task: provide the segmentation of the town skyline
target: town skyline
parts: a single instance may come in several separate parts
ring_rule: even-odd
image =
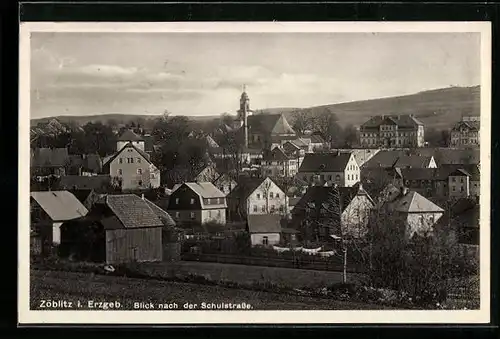
[[[99,33],[33,33],[31,43],[31,118],[109,114],[155,115],[167,110],[173,115],[212,116],[223,113],[236,114],[240,94],[245,84],[250,97],[252,109],[285,108],[301,108],[414,94],[423,91],[452,87],[469,87],[480,85],[479,34],[469,33],[344,33],[307,35],[294,33],[250,34],[211,33],[202,35],[194,33],[179,34]],[[280,55],[287,55],[286,61],[280,60]],[[370,63],[363,59],[370,54]]]

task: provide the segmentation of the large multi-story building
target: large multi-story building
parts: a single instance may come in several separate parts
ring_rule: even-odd
[[[420,147],[424,146],[424,126],[422,122],[417,119],[412,115],[384,115],[380,116],[375,116],[360,126],[360,143],[363,148],[372,148],[387,147],[392,148],[415,147]]]
[[[461,121],[457,122],[451,131],[450,136],[450,147],[478,146],[480,143],[480,121],[479,117],[473,116],[464,116]]]

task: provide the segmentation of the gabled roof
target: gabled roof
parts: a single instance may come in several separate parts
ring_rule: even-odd
[[[33,151],[30,166],[33,167],[63,167],[69,163],[69,157],[67,148],[35,148]]]
[[[108,158],[106,158],[106,162],[103,165],[103,171],[105,167],[105,169],[108,170],[110,163],[115,159],[123,152],[126,150],[124,149],[132,148],[136,150],[148,163],[151,163],[149,155],[139,148],[134,145],[130,142],[129,142],[117,152],[115,154]]]
[[[458,131],[463,127],[467,128],[469,130],[475,131],[479,131],[480,127],[480,121],[458,121],[452,129],[454,131]]]
[[[71,193],[68,191],[43,191],[39,192],[31,192],[31,196],[49,216],[54,221],[65,221],[79,218],[85,216],[88,212],[87,208]]]
[[[106,204],[120,221],[125,228],[159,227],[164,225],[162,222],[146,201],[134,194],[124,194],[120,195],[108,195],[106,198]]]
[[[399,198],[393,203],[393,210],[400,212],[409,213],[420,213],[435,212],[440,213],[444,212],[444,210],[432,202],[415,191],[411,191]]]
[[[405,168],[427,168],[431,161],[433,157],[432,156],[410,155],[402,155],[404,156],[399,156],[396,161],[393,165],[394,167]]]
[[[183,183],[192,190],[202,198],[224,198],[225,194],[218,189],[213,183],[209,182],[186,182],[188,183]]]
[[[295,134],[295,131],[291,127],[283,114],[254,114],[247,117],[249,129],[252,133],[262,133],[278,135],[281,134]]]
[[[267,179],[268,179],[275,184],[285,193],[283,189],[280,184],[273,180],[269,177],[262,178],[262,177],[258,178],[248,177],[239,177],[237,186],[226,196],[230,199],[241,199],[245,200]]]
[[[209,135],[207,135],[206,138],[207,144],[212,148],[216,148],[220,147],[216,141]]]
[[[176,225],[175,221],[174,220],[167,212],[157,205],[149,200],[145,198],[144,200],[156,215],[168,226],[175,227]]]
[[[415,127],[419,125],[423,125],[423,123],[412,115],[379,115],[373,117],[363,124],[362,123],[361,128],[376,128],[384,124],[393,124],[403,128]]]
[[[263,160],[272,161],[272,160],[279,161],[285,161],[289,160],[288,156],[285,154],[283,150],[278,147],[275,147],[272,151],[264,153]]]
[[[92,189],[74,189],[68,191],[71,193],[83,204],[88,197],[90,196],[93,191]]]
[[[448,165],[443,165],[436,169],[435,180],[447,180],[450,175],[460,170],[464,171],[456,173],[462,173],[458,175],[466,175],[470,176],[473,181],[480,181],[480,171],[477,165],[471,164],[446,164]]]
[[[247,219],[248,229],[248,233],[281,233],[281,220],[282,216],[277,214],[263,214],[261,215],[248,215]]]
[[[144,139],[135,133],[131,130],[125,130],[117,139],[117,141],[144,141]]]
[[[345,152],[338,152],[334,153],[312,153],[306,154],[299,169],[299,172],[340,172],[344,171],[351,156],[351,153]]]

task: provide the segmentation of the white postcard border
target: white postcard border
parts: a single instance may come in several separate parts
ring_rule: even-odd
[[[388,324],[435,324],[488,323],[490,319],[490,232],[491,90],[491,23],[486,22],[202,22],[116,23],[84,23],[24,22],[20,24],[19,115],[19,168],[18,205],[18,323],[25,324],[172,324],[315,324],[369,323]],[[235,33],[250,32],[279,32],[283,33],[304,32],[312,33],[317,32],[356,33],[365,32],[396,33],[425,32],[429,33],[446,32],[475,32],[481,34],[481,136],[480,159],[481,172],[480,185],[480,280],[481,298],[479,310],[444,311],[440,310],[410,311],[406,310],[346,311],[164,311],[37,311],[29,309],[30,276],[29,249],[29,161],[30,95],[30,36],[32,32],[146,32],[199,33],[230,32]]]

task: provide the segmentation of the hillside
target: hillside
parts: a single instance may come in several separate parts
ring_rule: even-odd
[[[256,113],[284,113],[291,123],[294,110],[306,111],[313,116],[328,109],[337,115],[340,124],[344,126],[349,124],[360,125],[374,115],[393,114],[413,114],[427,126],[431,126],[435,128],[449,128],[464,115],[480,115],[480,86],[472,87],[453,87],[421,92],[415,94],[402,96],[350,102],[303,108],[272,108],[257,110]],[[159,117],[159,115],[102,114],[104,115],[80,116],[56,116],[61,122],[66,123],[71,121],[82,125],[90,121],[100,121],[105,122],[111,119],[115,120],[119,123],[124,123],[142,118],[147,120]],[[220,115],[215,114],[211,116],[194,116],[189,118],[196,121],[205,122],[216,118]],[[32,126],[51,118],[31,119]]]
[[[333,112],[337,115],[340,124],[344,126],[350,124],[355,125],[360,125],[374,115],[402,114],[413,114],[418,118],[427,126],[431,126],[439,129],[451,127],[456,121],[461,119],[462,115],[480,115],[480,86],[473,87],[454,87],[422,92],[410,95],[352,102],[319,106],[301,109],[313,115],[320,113],[327,109]],[[283,112],[291,120],[293,109]]]

